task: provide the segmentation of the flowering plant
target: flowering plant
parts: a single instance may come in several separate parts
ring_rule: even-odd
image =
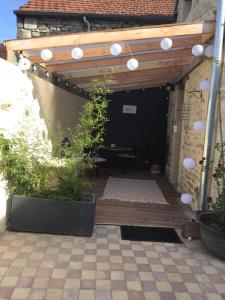
[[[214,181],[217,193],[217,196],[214,201],[210,200],[210,208],[211,208],[219,215],[221,219],[221,223],[225,225],[225,142],[221,142],[223,143],[217,143],[215,147],[216,152],[218,156],[217,162],[213,161],[210,162],[210,164],[207,163],[205,158],[203,157],[201,161],[199,163],[202,167],[202,171],[205,171],[206,168],[211,168],[212,165],[212,173],[213,181]]]

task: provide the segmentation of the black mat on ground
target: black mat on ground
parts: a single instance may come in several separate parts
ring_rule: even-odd
[[[152,227],[121,226],[120,225],[121,232],[121,236],[123,240],[140,241],[162,242],[169,243],[177,243],[182,244],[182,242],[179,237],[175,230],[170,228]]]

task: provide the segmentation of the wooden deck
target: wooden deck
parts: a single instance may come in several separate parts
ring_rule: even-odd
[[[136,172],[125,174],[114,173],[109,175],[122,178],[128,178],[156,180],[161,190],[169,205],[144,203],[136,203],[124,202],[116,200],[100,200],[104,190],[107,180],[107,176],[93,177],[93,185],[92,189],[97,195],[96,220],[96,224],[130,225],[145,226],[149,226],[177,228],[181,228],[184,221],[190,221],[193,216],[191,209],[180,202],[179,195],[164,176],[153,176],[146,172]]]

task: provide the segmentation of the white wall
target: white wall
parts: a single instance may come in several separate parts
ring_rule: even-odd
[[[67,127],[71,127],[77,122],[80,110],[87,99],[82,98],[53,85],[45,80],[41,79],[34,75],[24,73],[16,66],[4,60],[0,59],[0,134],[3,134],[9,137],[17,132],[22,127],[35,128],[35,132],[37,131],[40,137],[47,137],[46,139],[42,138],[44,145],[49,147],[49,152],[51,152],[51,143],[48,139],[48,129],[54,129],[58,123],[62,123],[62,129],[66,130]],[[4,181],[0,179],[0,232],[4,231],[6,227],[6,210],[8,197],[6,191]],[[29,120],[26,114],[29,110]]]

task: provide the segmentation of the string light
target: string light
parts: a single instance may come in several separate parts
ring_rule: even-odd
[[[53,54],[51,50],[47,49],[45,49],[41,51],[41,58],[45,61],[51,60],[53,58]]]
[[[168,38],[163,38],[165,39],[162,39],[160,43],[160,47],[164,50],[167,50],[171,48],[173,44],[173,43],[172,39]]]
[[[204,92],[208,91],[209,89],[210,84],[209,80],[203,80],[201,81],[199,86],[201,91]]]
[[[204,47],[203,46],[198,44],[199,45],[194,45],[192,48],[192,54],[195,56],[200,56],[204,54]]]
[[[29,59],[23,57],[21,58],[20,58],[18,63],[19,67],[22,71],[26,71],[30,69],[31,65],[31,61],[30,63]]]
[[[190,170],[194,168],[196,163],[195,160],[190,157],[186,157],[188,158],[185,158],[183,162],[183,166],[187,169]]]
[[[192,201],[192,195],[188,193],[185,193],[181,195],[181,201],[183,204],[187,204],[186,205],[191,203]]]
[[[110,53],[115,56],[117,56],[122,53],[122,49],[121,45],[117,44],[113,44],[110,49]]]
[[[73,48],[71,54],[74,59],[78,59],[77,60],[82,58],[84,54],[82,49],[78,47],[74,47],[76,48]]]

